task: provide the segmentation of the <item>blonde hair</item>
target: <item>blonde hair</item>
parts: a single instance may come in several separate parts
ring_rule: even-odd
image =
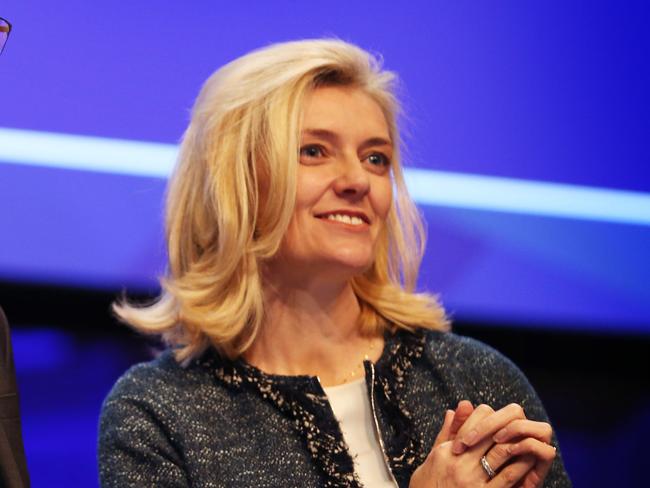
[[[251,345],[264,320],[263,289],[260,263],[276,254],[294,212],[301,112],[304,96],[318,86],[340,85],[360,88],[377,102],[386,117],[395,149],[400,146],[396,119],[399,107],[394,94],[395,75],[382,69],[380,60],[359,48],[343,41],[326,39],[281,43],[254,51],[222,67],[205,82],[193,108],[191,121],[183,137],[177,164],[168,186],[166,209],[166,234],[169,260],[167,276],[161,278],[162,294],[152,303],[142,307],[123,301],[112,306],[119,319],[141,332],[159,335],[174,348],[177,360],[187,362],[211,346],[229,357],[237,357]],[[420,214],[408,194],[397,153],[391,168],[395,197],[379,242],[375,261],[368,270],[351,281],[361,307],[360,323],[363,331],[369,334],[381,332],[386,327],[448,329],[444,312],[432,295],[414,292],[425,243],[425,232]]]

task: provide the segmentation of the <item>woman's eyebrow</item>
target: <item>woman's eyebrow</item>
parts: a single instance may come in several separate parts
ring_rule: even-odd
[[[325,129],[303,129],[303,135],[306,135],[320,138],[326,140],[331,143],[336,144],[340,142],[340,136],[335,132]],[[392,149],[392,143],[390,140],[383,137],[371,137],[363,142],[360,146],[360,149],[376,146],[390,146]]]
[[[337,143],[341,140],[337,133],[326,129],[305,129],[302,134],[315,137],[326,140],[331,143]]]
[[[360,149],[365,149],[369,147],[382,146],[388,146],[392,149],[393,145],[391,141],[382,137],[375,137],[368,139],[361,144]]]

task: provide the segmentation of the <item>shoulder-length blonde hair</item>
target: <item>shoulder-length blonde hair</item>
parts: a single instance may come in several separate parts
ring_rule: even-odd
[[[261,262],[276,254],[294,211],[302,104],[306,94],[318,86],[343,85],[361,89],[377,102],[386,117],[395,149],[400,145],[396,118],[399,108],[394,92],[395,75],[381,68],[381,61],[363,50],[344,41],[324,39],[281,43],[254,51],[222,67],[205,82],[193,108],[191,121],[183,137],[177,164],[169,183],[166,206],[166,234],[169,260],[167,276],[161,278],[162,294],[148,306],[136,306],[124,301],[112,305],[117,317],[141,332],[159,335],[174,348],[177,360],[187,362],[211,346],[231,358],[240,355],[251,345],[265,318]],[[420,214],[408,194],[397,153],[391,168],[395,195],[373,264],[366,272],[353,278],[352,284],[361,306],[360,324],[366,333],[378,333],[386,327],[448,329],[444,312],[433,296],[415,292],[418,270],[424,250],[425,234]]]

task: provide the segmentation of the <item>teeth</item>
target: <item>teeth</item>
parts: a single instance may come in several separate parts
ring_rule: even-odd
[[[339,214],[331,214],[327,215],[327,219],[353,225],[360,225],[364,223],[364,222],[361,218],[354,216],[345,215]]]

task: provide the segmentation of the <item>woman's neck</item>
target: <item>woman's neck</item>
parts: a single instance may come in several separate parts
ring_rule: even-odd
[[[362,361],[367,357],[373,361],[377,360],[383,347],[383,337],[370,337],[361,333],[359,324],[360,306],[350,284],[346,283],[339,286],[308,285],[279,287],[271,284],[265,288],[265,321],[251,348],[244,355],[245,360],[267,373],[285,375],[303,375],[318,376],[324,386],[339,384],[363,375]]]

